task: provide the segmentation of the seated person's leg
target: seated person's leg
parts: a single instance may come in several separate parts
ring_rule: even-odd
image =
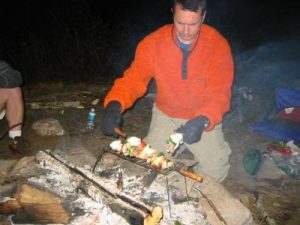
[[[0,113],[5,109],[6,118],[8,122],[9,129],[9,136],[11,139],[9,146],[12,151],[19,152],[18,147],[19,140],[21,140],[22,130],[22,126],[24,114],[24,105],[23,101],[22,92],[20,86],[22,83],[22,78],[20,73],[12,68],[7,63],[0,61]]]
[[[10,88],[12,89],[7,89],[8,94],[9,92],[9,97],[6,104],[6,118],[11,129],[10,132],[10,137],[13,138],[16,136],[21,136],[21,131],[23,120],[24,110],[24,106],[23,101],[21,88]],[[14,131],[16,132],[11,132]]]
[[[21,88],[17,87],[18,88],[0,88],[0,109],[1,113],[4,109],[5,111],[5,115],[8,122],[9,129],[10,127],[9,133],[9,137],[12,139],[9,147],[12,148],[16,148],[17,142],[17,141],[22,135],[22,127],[24,111],[24,107]]]
[[[5,116],[5,109],[8,96],[7,95],[6,89],[0,88],[0,109],[1,117],[0,119],[3,119],[2,115],[3,116]]]

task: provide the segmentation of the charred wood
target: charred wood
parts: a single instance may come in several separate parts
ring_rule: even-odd
[[[163,214],[162,209],[156,205],[144,202],[140,199],[136,199],[123,192],[117,188],[117,186],[107,182],[102,178],[94,174],[88,170],[77,166],[69,162],[59,155],[54,153],[50,151],[40,151],[36,157],[39,164],[46,168],[48,167],[57,172],[65,175],[71,177],[74,182],[76,182],[76,185],[86,193],[93,199],[98,202],[106,201],[120,205],[125,208],[133,210],[145,218],[144,224],[147,218],[154,218],[152,223],[146,223],[150,225],[159,224],[154,221],[158,221],[162,218]]]
[[[65,209],[63,205],[63,200],[59,197],[47,191],[41,190],[35,187],[31,186],[27,184],[21,184],[18,191],[13,199],[0,203],[0,214],[15,214],[15,220],[26,221],[37,223],[60,223],[65,224],[70,221],[70,215]]]

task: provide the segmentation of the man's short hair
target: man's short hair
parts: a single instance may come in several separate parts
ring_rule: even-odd
[[[20,73],[12,68],[12,67],[5,62],[1,61],[0,62],[0,88],[12,88],[19,87],[22,83],[22,78]]]
[[[173,11],[176,4],[178,4],[182,5],[183,8],[187,10],[195,12],[202,11],[202,12],[206,10],[206,4],[207,4],[206,0],[173,0]]]

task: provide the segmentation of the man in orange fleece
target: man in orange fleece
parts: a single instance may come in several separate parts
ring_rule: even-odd
[[[224,113],[229,110],[233,77],[233,63],[230,46],[222,35],[213,28],[203,23],[206,12],[206,0],[174,0],[172,11],[174,16],[173,23],[165,25],[144,38],[138,45],[134,60],[130,66],[124,73],[123,77],[116,80],[113,87],[106,97],[104,103],[105,110],[101,125],[102,132],[106,135],[117,136],[113,128],[121,126],[122,113],[133,105],[136,100],[146,93],[148,82],[154,77],[157,87],[157,96],[153,107],[151,124],[145,140],[155,149],[164,149],[167,138],[175,131],[183,134],[183,140],[186,147],[192,152],[199,163],[195,168],[196,172],[209,175],[220,181],[224,180],[228,174],[229,166],[228,160],[231,153],[230,147],[224,139],[222,131],[222,120]]]

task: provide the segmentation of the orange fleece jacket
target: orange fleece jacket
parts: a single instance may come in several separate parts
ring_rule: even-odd
[[[208,117],[210,121],[210,125],[207,130],[213,129],[215,125],[221,122],[224,114],[230,107],[231,89],[233,78],[233,63],[230,46],[220,33],[210,26],[203,24],[198,39],[193,45],[191,52],[187,62],[187,80],[182,80],[182,62],[183,54],[174,36],[174,32],[173,25],[168,24],[155,31],[144,38],[138,45],[136,51],[134,60],[130,66],[124,73],[123,77],[116,80],[113,87],[104,100],[104,108],[111,101],[119,101],[123,111],[131,107],[137,99],[144,95],[147,90],[148,83],[153,77],[156,81],[157,89],[157,95],[155,102],[158,108],[167,115],[174,118],[191,119],[201,115]]]

